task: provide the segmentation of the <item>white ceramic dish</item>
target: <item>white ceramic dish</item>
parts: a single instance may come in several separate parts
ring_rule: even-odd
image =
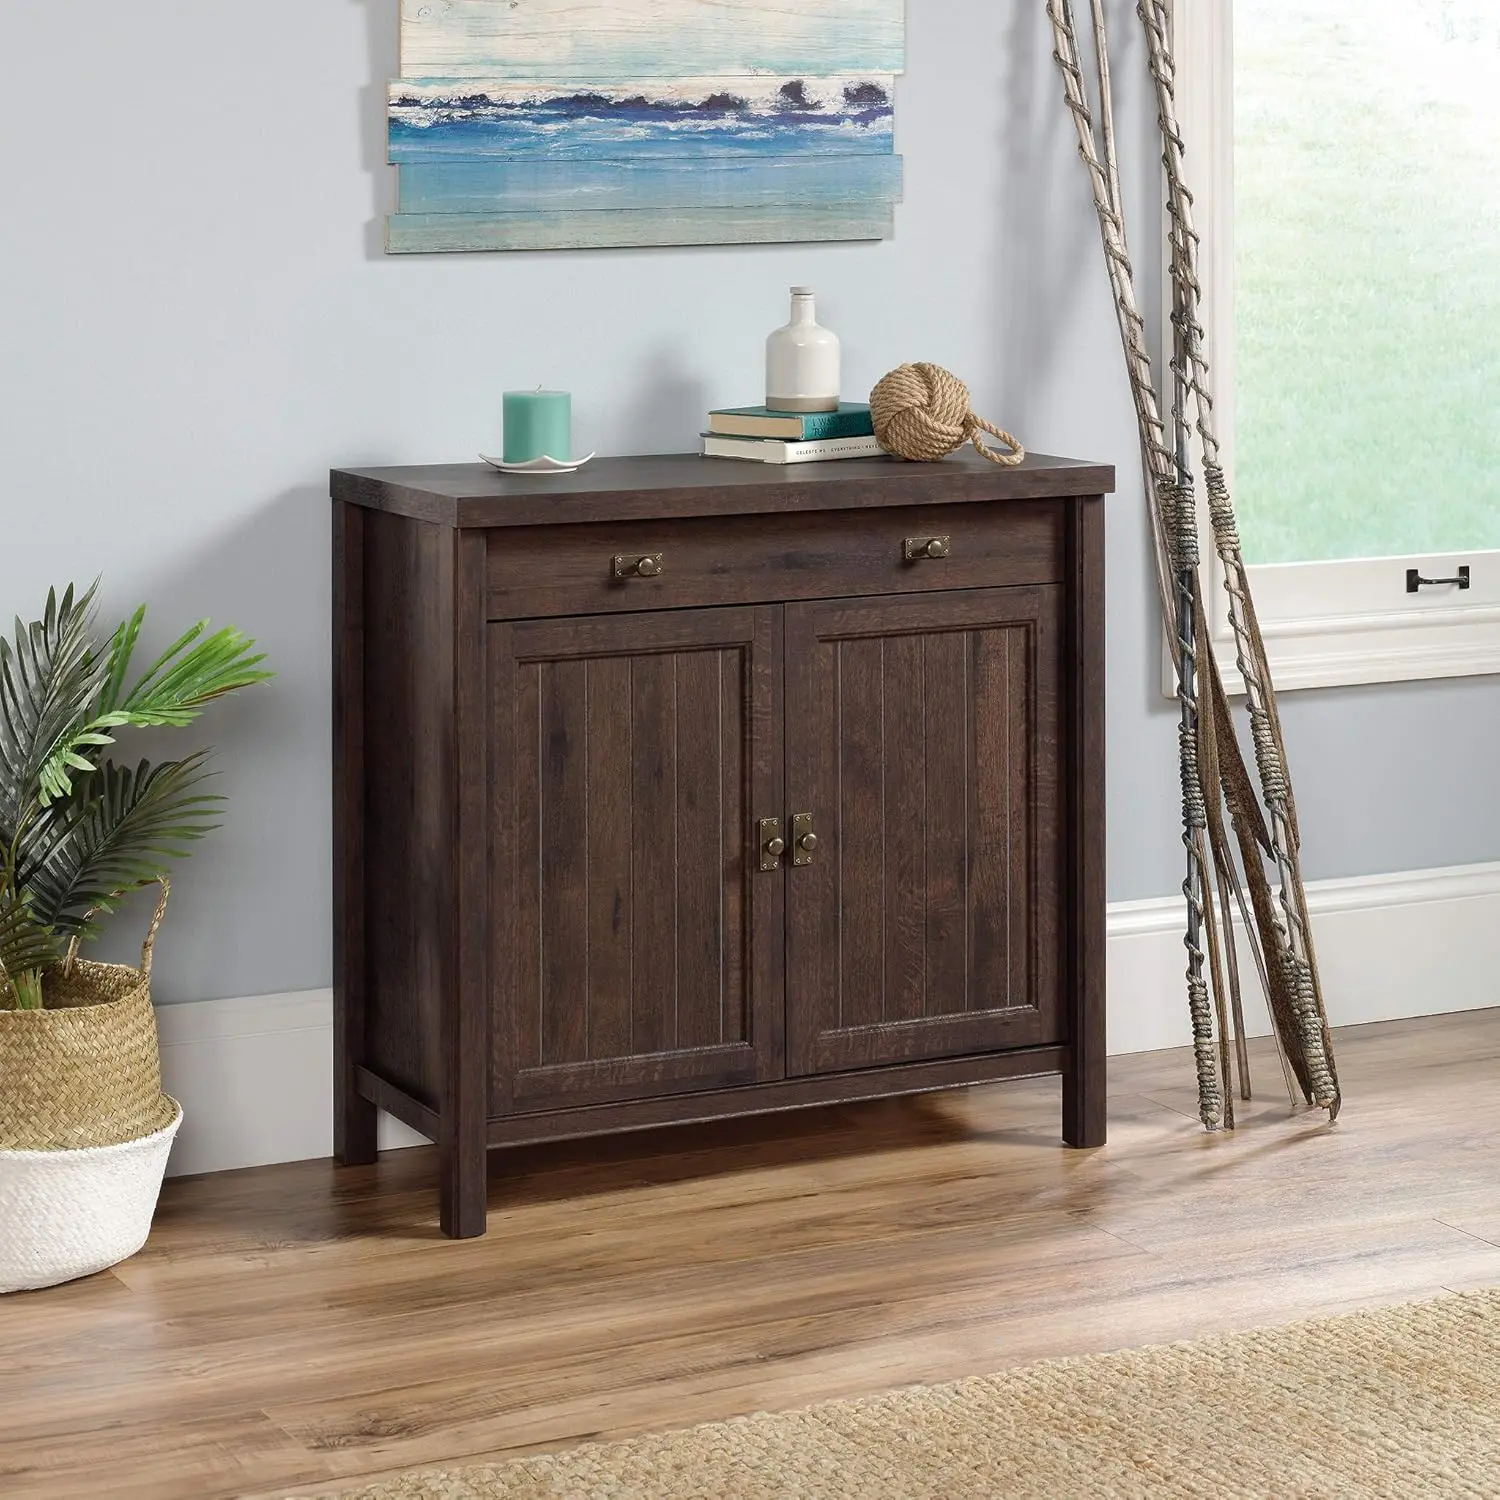
[[[592,453],[581,458],[564,461],[545,456],[522,462],[511,463],[488,455],[480,454],[480,458],[486,463],[499,470],[515,473],[545,473],[560,474],[574,472],[592,459],[596,454]]]

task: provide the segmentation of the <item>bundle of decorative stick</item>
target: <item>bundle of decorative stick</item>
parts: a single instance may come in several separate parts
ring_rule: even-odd
[[[1318,976],[1299,856],[1299,832],[1274,692],[1219,452],[1200,313],[1199,248],[1175,108],[1170,16],[1166,0],[1140,0],[1138,6],[1163,142],[1172,285],[1172,445],[1168,442],[1130,262],[1116,150],[1108,43],[1102,0],[1088,0],[1098,91],[1097,125],[1070,0],[1046,0],[1065,92],[1092,185],[1138,422],[1165,628],[1177,674],[1187,903],[1187,986],[1194,1037],[1201,1120],[1210,1129],[1234,1125],[1234,1070],[1244,1099],[1251,1095],[1233,915],[1239,910],[1269,1004],[1289,1092],[1338,1116],[1341,1097]],[[1200,570],[1193,436],[1196,430],[1214,545],[1224,571],[1228,617],[1246,693],[1257,778],[1252,779],[1235,736],[1228,701],[1207,630]]]

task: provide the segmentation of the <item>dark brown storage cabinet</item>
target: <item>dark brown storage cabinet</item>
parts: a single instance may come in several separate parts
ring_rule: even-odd
[[[1008,470],[968,457],[927,466],[872,459],[792,467],[670,456],[601,460],[570,476],[505,476],[478,465],[333,473],[336,1137],[342,1162],[372,1161],[379,1106],[440,1144],[442,1227],[453,1236],[484,1232],[488,1147],[1061,1072],[1064,1140],[1080,1147],[1104,1142],[1103,649],[1102,495],[1113,487],[1112,469],[1039,456]]]

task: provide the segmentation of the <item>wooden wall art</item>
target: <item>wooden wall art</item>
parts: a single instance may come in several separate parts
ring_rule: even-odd
[[[800,0],[792,6],[764,0],[402,0],[399,77],[389,91],[389,159],[399,169],[398,211],[388,219],[387,248],[391,253],[876,239],[890,236],[901,189],[901,159],[894,154],[894,85],[904,63],[904,0]]]

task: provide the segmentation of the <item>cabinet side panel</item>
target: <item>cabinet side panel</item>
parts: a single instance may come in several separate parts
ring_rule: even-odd
[[[364,670],[365,872],[369,1067],[430,1106],[438,1106],[442,1063],[441,1002],[451,976],[452,762],[453,724],[452,533],[448,528],[372,511],[365,516],[365,639]]]
[[[364,511],[349,502],[333,503],[332,639],[333,979],[335,1048],[334,1101],[335,1157],[347,1164],[374,1162],[376,1154],[376,1109],[358,1093],[358,1070],[367,1064],[367,1029],[365,893],[364,676]]]
[[[1066,977],[1069,1053],[1063,1093],[1063,1134],[1068,1144],[1085,1148],[1106,1143],[1105,982],[1105,633],[1104,504],[1102,496],[1070,501],[1067,548],[1069,585],[1065,655],[1067,690],[1066,786],[1069,812],[1066,833]]]

